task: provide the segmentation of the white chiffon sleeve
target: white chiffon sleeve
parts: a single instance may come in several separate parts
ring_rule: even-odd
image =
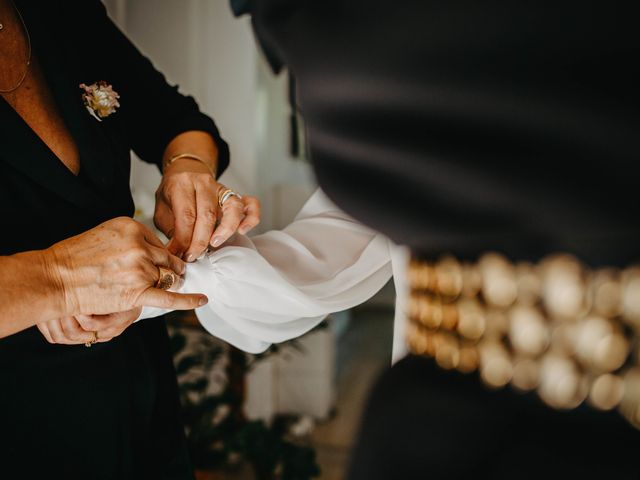
[[[237,234],[228,245],[187,266],[182,292],[207,294],[210,303],[195,311],[202,326],[212,334],[247,352],[258,353],[267,349],[270,344],[292,339],[305,333],[318,324],[330,313],[347,309],[364,302],[379,290],[391,278],[390,242],[383,236],[356,222],[332,204],[321,191],[317,191],[305,205],[292,223],[281,231],[272,231],[250,238]],[[140,318],[147,318],[165,313],[159,309],[145,308]]]

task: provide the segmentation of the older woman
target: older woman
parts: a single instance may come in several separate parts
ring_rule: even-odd
[[[179,95],[109,20],[99,1],[0,0],[0,216],[2,223],[0,250],[0,478],[124,478],[192,478],[177,412],[176,386],[165,325],[160,321],[145,322],[122,331],[138,316],[142,305],[189,309],[206,303],[204,295],[180,295],[157,288],[162,268],[181,274],[186,261],[194,261],[210,244],[221,245],[237,228],[244,233],[259,221],[254,199],[242,200],[217,182],[216,177],[228,164],[228,150],[212,121],[200,112],[193,99]],[[156,224],[172,239],[167,249],[151,232],[130,219],[134,209],[129,188],[130,150],[165,170],[157,197]],[[59,344],[81,341],[92,348]]]

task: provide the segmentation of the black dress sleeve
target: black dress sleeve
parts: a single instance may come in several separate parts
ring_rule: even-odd
[[[83,0],[75,11],[82,11],[82,21],[89,30],[91,40],[89,44],[99,70],[108,73],[107,80],[120,95],[118,116],[124,123],[124,128],[130,140],[131,148],[143,160],[161,167],[163,152],[171,140],[181,133],[194,130],[207,132],[213,137],[218,149],[218,177],[229,165],[229,149],[227,144],[222,138],[213,120],[201,112],[195,100],[191,97],[179,93],[177,86],[170,85],[165,78],[122,32],[108,16],[105,7],[97,0]]]

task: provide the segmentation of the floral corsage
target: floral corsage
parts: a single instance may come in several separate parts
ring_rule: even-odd
[[[104,81],[100,81],[89,85],[83,83],[78,86],[83,90],[82,97],[85,106],[90,114],[99,121],[114,113],[120,106],[118,100],[120,97],[118,93],[114,91],[112,86]]]

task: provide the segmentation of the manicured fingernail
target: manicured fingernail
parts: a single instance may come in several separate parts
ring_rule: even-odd
[[[223,237],[219,236],[214,236],[213,240],[212,245],[214,248],[220,246],[223,242]]]
[[[206,297],[201,297],[198,303],[200,305],[198,306],[203,306],[207,304],[208,302],[208,298]]]
[[[189,254],[186,258],[187,263],[188,262],[192,262],[195,261],[197,257],[193,254]]]

